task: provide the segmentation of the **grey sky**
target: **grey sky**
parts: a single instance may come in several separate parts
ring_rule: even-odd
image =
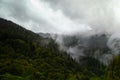
[[[118,0],[19,0],[21,1],[15,0],[0,0],[0,17],[11,20],[21,25],[26,28],[31,30],[35,32],[47,32],[65,34],[70,34],[87,31],[89,30],[102,31],[112,32],[116,31],[117,33],[118,29],[120,29],[119,25],[120,21],[120,1]]]

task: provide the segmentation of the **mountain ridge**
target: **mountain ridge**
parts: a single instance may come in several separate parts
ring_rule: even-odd
[[[120,79],[119,75],[117,75],[120,72],[115,69],[118,69],[119,65],[118,64],[120,61],[119,57],[115,57],[112,62],[108,67],[102,64],[97,60],[94,58],[88,57],[90,56],[84,58],[88,58],[86,59],[83,58],[83,62],[85,59],[84,66],[82,63],[82,65],[78,63],[72,58],[71,58],[70,54],[68,54],[64,51],[60,51],[58,45],[53,39],[48,39],[38,35],[39,34],[36,34],[31,31],[27,30],[16,24],[10,21],[2,19],[0,19],[0,80],[45,80],[111,80],[118,80]],[[68,45],[68,43],[65,45],[69,46],[73,45],[72,44]],[[74,42],[73,40],[73,44],[76,44]],[[67,42],[69,40],[68,38]],[[118,73],[116,74],[114,72]],[[79,43],[79,38],[78,41]],[[110,75],[113,74],[115,75]]]

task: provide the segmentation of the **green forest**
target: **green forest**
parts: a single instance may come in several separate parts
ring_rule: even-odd
[[[54,40],[50,39],[48,44],[43,43],[46,38],[41,37],[37,34],[25,29],[18,25],[10,21],[4,20],[5,19],[0,19],[0,80],[120,80],[120,55],[119,55],[115,57],[114,58],[109,66],[106,66],[101,63],[93,58],[88,57],[88,61],[83,65],[78,63],[69,56],[66,52],[62,51],[60,51],[58,46],[55,42]]]

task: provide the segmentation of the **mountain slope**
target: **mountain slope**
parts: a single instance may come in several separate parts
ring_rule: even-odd
[[[84,62],[85,64],[82,65],[78,63],[69,56],[66,52],[62,51],[60,51],[58,46],[53,39],[40,36],[28,30],[27,30],[20,26],[10,21],[4,20],[5,19],[0,19],[0,80],[110,80],[109,72],[113,69],[110,68],[110,69],[105,66],[102,64],[97,60],[93,58],[88,57],[84,57],[86,58]],[[114,76],[117,77],[118,75]],[[115,64],[116,66],[118,65],[116,64]],[[117,80],[117,78],[114,79]]]
[[[18,38],[19,38],[31,41],[32,42],[33,41],[37,41],[38,39],[39,37],[40,39],[39,35],[36,34],[28,30],[27,30],[24,28],[10,21],[5,20],[1,19],[0,20],[0,33],[5,35],[7,36],[4,36],[0,35],[2,39],[3,38],[9,37],[12,38],[10,37],[15,38],[13,37]]]
[[[73,59],[68,56],[67,56],[65,52],[60,52],[57,47],[57,45],[52,39],[48,40],[51,41],[45,46],[44,46],[40,43],[46,42],[44,38],[40,37],[36,34],[23,28],[22,27],[15,24],[10,21],[4,20],[5,19],[0,19],[0,80],[22,80],[64,80],[70,78],[74,78],[75,74],[76,76],[78,72],[82,72],[81,71],[80,65],[73,60]],[[72,77],[69,77],[70,76]]]

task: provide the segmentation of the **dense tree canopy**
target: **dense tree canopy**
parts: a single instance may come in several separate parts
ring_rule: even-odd
[[[88,56],[86,63],[83,65],[80,64],[73,60],[66,52],[60,51],[59,52],[58,45],[51,39],[49,39],[49,43],[43,43],[46,39],[41,37],[36,34],[21,27],[9,21],[8,21],[1,19],[0,20],[0,80],[120,80],[120,56],[115,57],[112,62],[110,66],[108,67],[105,66],[98,61],[92,58],[89,58]]]

